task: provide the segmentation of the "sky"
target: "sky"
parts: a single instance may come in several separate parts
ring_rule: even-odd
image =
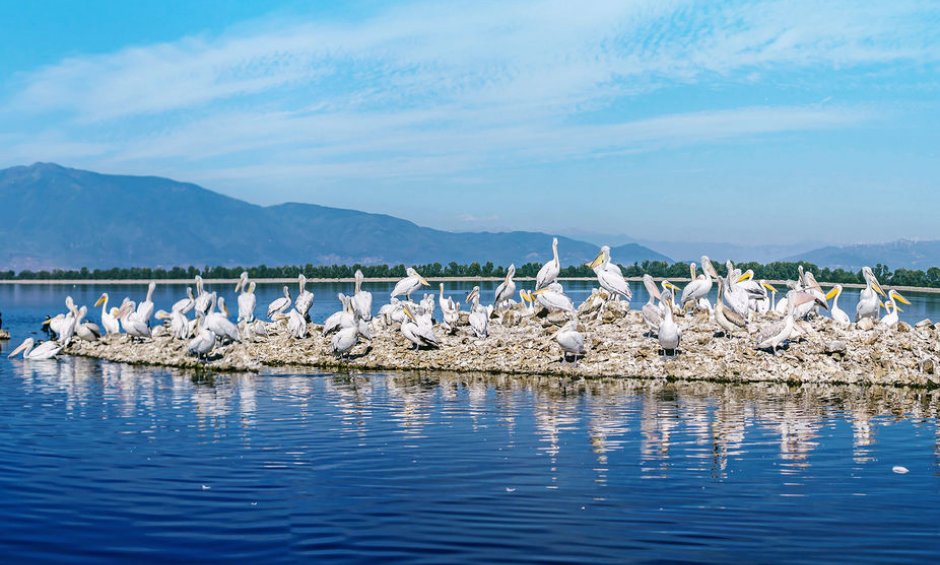
[[[262,205],[298,201],[391,214],[429,226],[454,230],[511,230],[606,234],[664,241],[728,241],[752,244],[841,243],[940,238],[940,2],[749,1],[701,2],[669,1],[277,2],[221,0],[124,2],[46,0],[42,2],[4,2],[0,8],[0,168],[43,161],[103,172],[167,176]]]

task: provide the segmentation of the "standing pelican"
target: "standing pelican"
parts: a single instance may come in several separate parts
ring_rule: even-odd
[[[203,279],[199,274],[195,276],[196,295],[194,303],[194,308],[199,312],[206,314],[209,308],[211,300],[211,297],[209,293],[205,291]]]
[[[558,239],[553,237],[552,248],[553,258],[544,264],[537,273],[535,290],[543,288],[555,282],[560,273],[560,263],[558,253]]]
[[[898,307],[897,302],[908,305],[911,303],[893,288],[888,293],[888,299],[885,304],[886,314],[879,322],[879,326],[890,328],[897,326],[899,320]]]
[[[674,357],[679,347],[681,336],[681,330],[674,320],[671,307],[667,306],[664,310],[664,315],[659,327],[658,334],[659,342],[665,356]],[[672,299],[672,292],[669,288],[660,293],[662,302],[670,302]]]
[[[587,266],[594,271],[600,286],[606,290],[612,295],[618,295],[629,301],[632,297],[632,293],[619,268],[611,262],[610,251],[609,246],[603,245],[597,257]]]
[[[365,321],[371,321],[372,317],[372,292],[361,290],[361,286],[364,278],[362,271],[357,269],[355,273],[355,283],[354,294],[352,298],[352,303],[353,309],[357,317]]]
[[[103,293],[99,299],[95,303],[94,307],[102,306],[101,317],[102,325],[107,335],[118,334],[120,333],[120,326],[116,316],[117,310],[116,308],[108,309],[108,305],[109,297],[108,293]]]
[[[156,287],[156,282],[149,282],[148,289],[145,300],[138,304],[137,309],[137,315],[139,319],[149,327],[154,310],[154,304],[152,300],[153,293]]]
[[[197,318],[195,336],[190,341],[187,347],[187,351],[192,354],[196,355],[198,359],[204,362],[208,360],[208,355],[215,346],[217,337],[211,330],[207,328],[204,322],[204,314],[197,309]]]
[[[273,321],[276,314],[283,314],[290,306],[292,302],[289,291],[289,287],[285,285],[283,288],[283,296],[276,299],[269,304],[267,311],[268,318]]]
[[[717,280],[718,276],[710,260],[707,256],[701,256],[703,275],[696,276],[696,267],[695,263],[690,263],[690,274],[692,279],[690,283],[683,289],[680,300],[680,307],[684,310],[690,304],[696,306],[701,298],[706,298],[710,292],[713,284],[713,278]]]
[[[454,333],[459,318],[460,308],[460,304],[449,297],[445,297],[444,292],[444,283],[440,283],[439,288],[440,292],[438,300],[438,304],[442,312],[443,318],[443,322],[442,326],[448,333]]]
[[[843,291],[843,286],[840,284],[836,284],[825,296],[826,300],[833,300],[830,311],[833,321],[840,326],[847,327],[851,322],[847,313],[838,307],[838,301]]]
[[[305,287],[307,280],[304,274],[300,274],[298,277],[298,282],[299,290],[298,295],[294,303],[294,307],[303,318],[307,321],[309,321],[309,312],[314,300],[314,294],[311,292],[306,290]]]
[[[814,302],[828,310],[828,305],[826,301],[808,292],[800,291],[790,291],[787,298],[787,314],[783,319],[766,324],[759,328],[756,337],[757,349],[770,349],[775,356],[777,347],[790,339],[795,325],[794,314],[795,309],[807,303]]]
[[[129,336],[131,340],[150,338],[152,335],[149,326],[140,318],[132,301],[123,303],[118,315],[125,333]]]
[[[413,344],[415,351],[421,347],[430,347],[435,348],[439,347],[439,343],[433,331],[433,326],[430,318],[427,314],[417,318],[411,311],[407,305],[403,307],[403,312],[406,318],[402,323],[400,329],[403,336]]]
[[[662,315],[660,306],[655,303],[661,298],[660,291],[650,274],[643,274],[643,283],[648,295],[648,301],[642,306],[641,313],[643,318],[649,329],[649,335],[652,336],[658,330],[662,320]]]
[[[323,335],[328,335],[341,329],[356,326],[356,319],[351,302],[351,298],[342,293],[338,293],[337,297],[342,306],[341,310],[330,315],[324,322],[322,328]]]
[[[511,264],[508,269],[505,279],[495,290],[494,297],[493,308],[497,309],[503,304],[511,300],[515,294],[516,285],[513,279],[516,270],[514,264]]]
[[[480,291],[479,286],[475,286],[467,297],[466,302],[471,304],[468,321],[472,331],[477,338],[486,338],[488,334],[489,315],[487,309],[479,305]]]
[[[42,342],[34,348],[34,338],[27,338],[24,342],[9,354],[7,358],[11,358],[20,353],[22,353],[24,359],[29,360],[46,360],[54,358],[61,350],[63,345],[54,341],[50,341]]]
[[[725,337],[730,337],[736,330],[745,328],[747,323],[746,319],[740,314],[734,310],[726,307],[724,303],[724,292],[725,282],[723,278],[718,278],[718,294],[714,309],[715,319],[722,331]]]
[[[237,322],[244,322],[250,324],[256,319],[254,313],[256,306],[256,296],[255,292],[256,286],[256,281],[250,281],[237,298],[238,312]]]
[[[586,352],[583,335],[577,329],[578,322],[576,318],[572,318],[560,329],[555,333],[553,337],[556,342],[562,348],[562,363],[567,363],[569,354],[573,356],[573,360],[576,366],[579,357],[583,356]]]
[[[302,339],[306,338],[308,328],[306,319],[295,307],[290,310],[287,319],[287,328],[290,335],[297,339]]]
[[[877,321],[880,313],[880,300],[877,295],[888,298],[874,274],[871,268],[866,266],[861,270],[867,286],[861,291],[858,303],[856,309],[856,314],[855,321],[857,322],[864,318],[870,318]]]
[[[391,298],[404,295],[409,302],[411,300],[410,295],[422,286],[430,286],[428,282],[412,267],[407,267],[406,272],[407,277],[397,282],[391,293]]]
[[[205,319],[205,326],[221,340],[236,342],[240,342],[241,340],[237,326],[228,319],[229,313],[223,297],[218,297],[213,293],[212,301],[209,312]],[[215,312],[216,302],[218,305],[219,312]]]

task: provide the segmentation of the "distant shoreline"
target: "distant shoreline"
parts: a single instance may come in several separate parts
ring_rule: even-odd
[[[160,285],[190,285],[194,283],[193,279],[79,279],[61,280],[34,279],[30,280],[0,280],[0,285],[59,285],[66,286],[89,285],[124,285],[133,286],[146,285],[153,281]],[[502,282],[504,277],[426,277],[430,283],[450,282]],[[903,286],[899,285],[882,285],[903,292],[916,292],[940,294],[940,288]],[[288,278],[250,278],[258,284],[296,284],[298,279],[294,277]],[[307,278],[307,284],[344,283],[355,283],[354,278]],[[401,277],[364,278],[365,283],[393,283],[399,281]],[[235,284],[239,280],[234,278],[228,279],[202,279],[206,285]],[[820,281],[820,286],[829,287],[840,284],[845,288],[864,288],[865,284],[853,283],[831,283]],[[595,277],[559,277],[559,281],[595,281]],[[677,282],[689,282],[689,277],[653,277],[658,282],[665,278]],[[786,293],[786,281],[770,280],[769,283],[780,286],[781,295]],[[514,277],[516,282],[526,282],[535,281],[534,277]],[[642,282],[642,277],[624,277],[629,282]]]

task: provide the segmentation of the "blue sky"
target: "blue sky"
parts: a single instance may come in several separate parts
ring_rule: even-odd
[[[199,2],[5,2],[0,28],[0,167],[44,161],[107,172],[169,176],[261,204],[301,201],[387,213],[446,229],[534,229],[564,233],[579,230],[662,240],[841,243],[940,237],[940,6],[935,2],[687,2],[666,0],[591,2],[365,2],[357,3],[237,2],[204,0]]]

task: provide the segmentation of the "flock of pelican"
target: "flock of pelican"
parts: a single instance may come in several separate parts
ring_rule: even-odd
[[[10,353],[32,360],[52,359],[73,340],[93,341],[124,333],[130,341],[149,340],[160,335],[186,341],[188,352],[205,362],[214,350],[229,343],[258,340],[282,331],[301,341],[316,333],[329,340],[331,353],[345,358],[359,342],[372,340],[375,331],[398,331],[414,350],[442,347],[439,331],[454,335],[460,328],[479,340],[489,337],[490,325],[537,316],[553,316],[557,330],[551,335],[562,351],[562,362],[576,361],[586,353],[585,339],[579,329],[581,313],[609,307],[612,302],[621,302],[621,311],[627,311],[633,294],[619,267],[612,260],[609,246],[603,246],[594,260],[587,264],[595,273],[599,287],[577,308],[558,279],[561,272],[557,239],[552,240],[552,258],[541,267],[531,289],[518,289],[512,264],[487,305],[478,286],[468,293],[463,303],[445,295],[443,282],[437,295],[425,292],[418,302],[411,297],[431,284],[414,269],[410,267],[373,318],[373,295],[362,288],[363,274],[357,270],[352,295],[338,294],[340,309],[327,318],[320,329],[311,329],[310,311],[315,295],[306,289],[307,279],[300,274],[294,298],[289,287],[266,307],[266,321],[256,317],[256,282],[243,272],[235,287],[237,311],[234,321],[223,296],[207,290],[200,276],[169,311],[154,311],[152,282],[140,304],[125,297],[119,305],[112,306],[107,292],[93,306],[100,309],[100,325],[87,320],[88,307],[78,307],[70,296],[65,299],[66,311],[44,322],[54,339],[37,344],[31,337]],[[853,321],[837,304],[844,288],[839,284],[824,292],[812,273],[799,268],[796,279],[787,282],[788,292],[777,301],[778,289],[765,280],[755,281],[753,271],[740,272],[729,260],[725,276],[720,276],[707,256],[702,256],[700,265],[690,264],[691,281],[682,289],[666,279],[658,283],[648,274],[642,278],[649,297],[640,310],[651,340],[655,339],[663,356],[674,357],[681,348],[683,320],[688,317],[704,317],[716,327],[715,339],[748,336],[756,348],[774,353],[797,333],[802,321],[828,311],[834,323],[846,327]],[[886,293],[870,268],[862,269],[866,285],[861,291],[854,318],[855,322],[867,319],[882,327],[897,326],[899,306],[911,303],[893,288]],[[717,298],[712,304],[710,291],[717,286]],[[434,318],[438,307],[442,318]]]

